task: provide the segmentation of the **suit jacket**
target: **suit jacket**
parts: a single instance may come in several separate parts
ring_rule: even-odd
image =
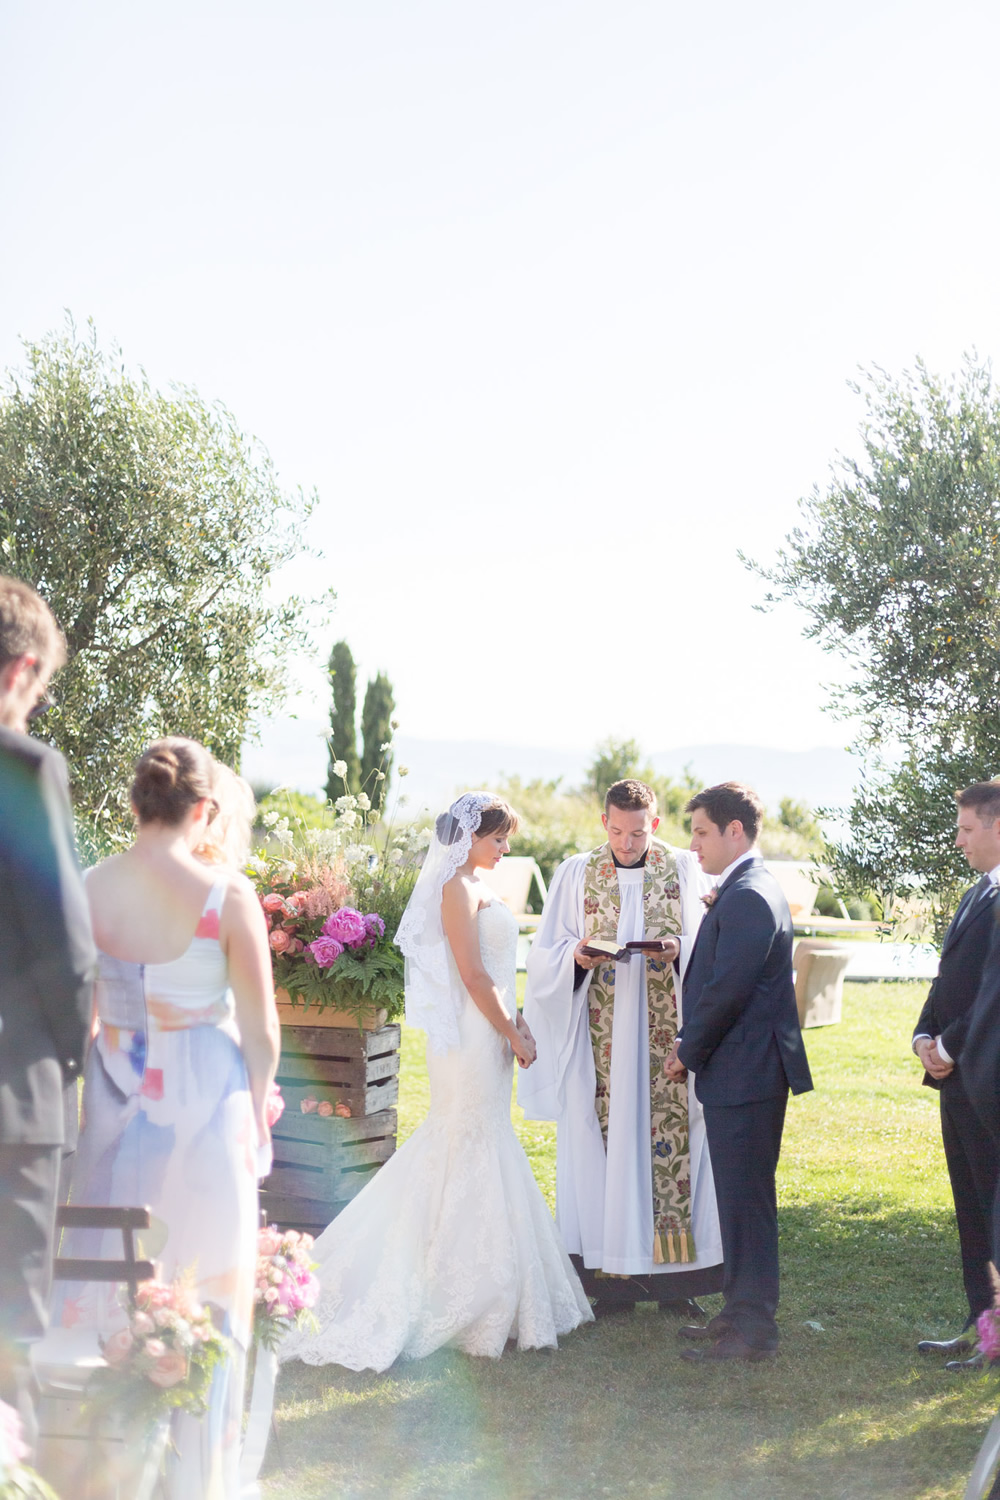
[[[53,1146],[65,1144],[63,1082],[75,1080],[82,1064],[89,1027],[96,958],[87,904],[75,850],[65,762],[57,752],[31,737],[0,727],[0,1144]],[[76,1113],[67,1111],[68,1124]]]
[[[701,925],[683,983],[683,1018],[679,1058],[695,1075],[696,1096],[705,1104],[735,1105],[780,1096],[790,1087],[797,1094],[813,1088],[798,1018],[792,970],[793,929],[787,902],[780,888],[759,859],[743,863],[724,880]]]
[[[987,1130],[1000,1145],[1000,900],[993,903],[993,921],[986,925],[990,930],[990,944],[984,964],[980,984],[969,1013],[959,1069],[966,1093]]]
[[[983,896],[978,883],[965,893],[943,941],[938,975],[932,984],[914,1031],[914,1038],[922,1034],[941,1038],[949,1056],[958,1063],[965,1048],[972,1009],[980,984],[994,926],[993,918],[996,906],[996,892]],[[948,1091],[962,1088],[962,1069],[959,1065],[945,1080],[936,1080],[925,1073],[923,1084]]]

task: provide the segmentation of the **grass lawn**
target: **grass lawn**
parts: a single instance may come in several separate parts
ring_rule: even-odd
[[[938,1126],[936,1095],[923,1088],[907,1043],[926,988],[921,984],[847,985],[842,1025],[805,1034],[817,1090],[790,1103],[779,1180],[783,1288],[781,1357],[772,1364],[701,1369],[679,1361],[674,1320],[650,1307],[577,1330],[556,1352],[508,1353],[498,1362],[448,1352],[377,1375],[291,1365],[281,1375],[277,1401],[278,1445],[271,1442],[262,1490],[266,1500],[417,1500],[558,1500],[610,1496],[674,1500],[949,1500],[960,1497],[986,1426],[1000,1403],[1000,1383],[992,1376],[952,1376],[914,1352],[917,1339],[955,1334],[964,1316],[957,1243]],[[428,1106],[421,1034],[405,1032],[399,1135],[410,1134]],[[554,1128],[526,1122],[515,1112],[521,1137],[550,1203],[554,1184]]]

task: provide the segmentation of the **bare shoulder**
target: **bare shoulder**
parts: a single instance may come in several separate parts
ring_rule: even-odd
[[[442,893],[442,909],[449,913],[474,915],[481,903],[481,897],[477,884],[460,873],[456,873],[445,883]]]
[[[224,914],[239,920],[255,920],[261,911],[258,895],[251,881],[243,874],[236,872],[228,872],[226,878],[226,889],[223,908]]]

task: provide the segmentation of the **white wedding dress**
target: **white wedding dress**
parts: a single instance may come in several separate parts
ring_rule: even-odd
[[[474,1355],[500,1356],[509,1338],[522,1349],[556,1345],[557,1337],[594,1317],[510,1120],[513,1052],[465,991],[449,951],[449,967],[458,1010],[459,1045],[441,1054],[427,1050],[432,1103],[426,1120],[315,1242],[321,1288],[315,1329],[292,1333],[280,1346],[278,1359],[382,1371],[400,1357],[420,1358],[447,1344]],[[497,898],[477,913],[481,955],[511,1017],[515,1015],[517,921]]]

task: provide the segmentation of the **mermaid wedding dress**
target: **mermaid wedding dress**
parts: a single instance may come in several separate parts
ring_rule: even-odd
[[[315,1253],[321,1285],[316,1328],[292,1333],[280,1346],[278,1359],[382,1371],[400,1357],[420,1358],[447,1344],[474,1355],[500,1356],[509,1338],[521,1349],[548,1346],[593,1315],[509,1118],[514,1054],[464,989],[449,951],[449,978],[458,1019],[458,1044],[443,1052],[427,1049],[431,1104],[427,1119],[316,1241]],[[482,959],[511,1017],[515,1016],[517,921],[496,898],[477,917]]]

